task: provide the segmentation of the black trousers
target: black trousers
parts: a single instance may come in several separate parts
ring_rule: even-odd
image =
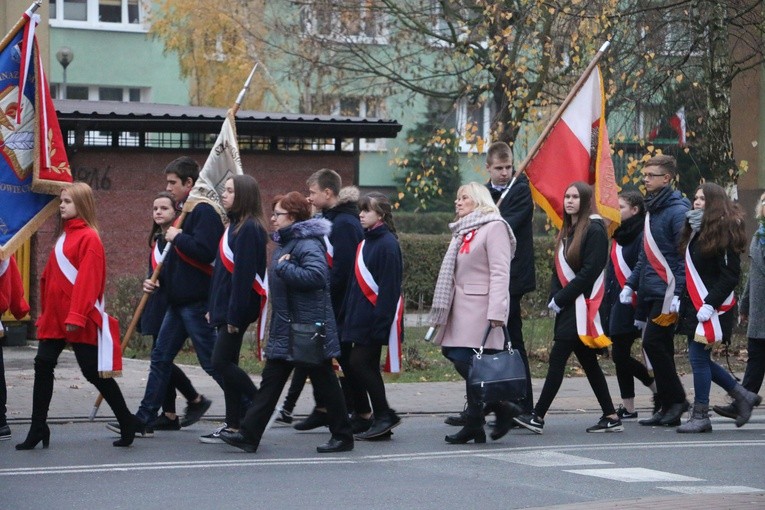
[[[603,415],[612,415],[615,411],[605,377],[597,359],[597,351],[584,345],[578,337],[570,339],[558,339],[554,341],[550,355],[548,371],[542,390],[534,410],[537,416],[544,417],[552,403],[563,381],[566,364],[571,354],[575,354],[585,372],[589,383],[600,405]]]
[[[248,374],[238,366],[244,331],[240,329],[239,333],[229,333],[225,325],[218,328],[218,336],[213,349],[212,358],[213,371],[222,376],[226,411],[226,422],[227,426],[235,429],[239,428],[242,411],[242,400],[251,401],[257,392],[257,388]]]
[[[626,399],[635,397],[635,392],[634,377],[639,380],[646,386],[650,386],[653,382],[653,378],[649,373],[645,365],[631,355],[631,349],[636,339],[634,334],[616,335],[611,336],[612,344],[612,357],[615,367],[617,380],[619,385],[621,398]]]
[[[748,358],[742,385],[748,390],[755,393],[759,393],[765,376],[765,339],[749,337],[748,340]],[[0,406],[0,411],[3,409]]]
[[[282,391],[293,369],[293,365],[285,360],[268,359],[263,370],[261,386],[253,398],[252,403],[241,425],[241,432],[248,440],[257,445],[260,441],[270,418],[277,404]],[[339,384],[332,368],[331,361],[327,360],[325,364],[307,369],[313,385],[321,395],[327,409],[329,424],[329,428],[333,438],[340,440],[353,440],[352,430]]]
[[[363,408],[367,400],[367,394],[371,404],[371,408],[376,418],[381,418],[390,412],[380,367],[380,359],[382,351],[382,345],[365,345],[353,344],[349,356],[349,361],[347,365],[351,367],[354,390],[357,395],[354,400],[354,404]]]
[[[649,301],[649,309],[643,339],[643,347],[653,368],[658,397],[665,410],[670,404],[681,403],[686,400],[686,394],[677,372],[674,357],[674,338],[675,324],[667,326],[659,326],[652,320],[661,314],[662,300]]]
[[[64,339],[39,340],[37,354],[34,361],[34,368],[35,372],[33,389],[32,422],[32,428],[41,427],[45,425],[54,388],[54,370],[60,355],[67,343]],[[98,346],[79,343],[70,343],[71,347],[84,377],[99,390],[121,424],[127,423],[133,417],[128,409],[118,384],[114,378],[101,378],[98,374]]]
[[[517,350],[520,354],[524,364],[526,375],[526,386],[527,390],[524,399],[519,403],[525,413],[530,413],[533,407],[533,399],[530,368],[524,342],[522,326],[521,302],[523,295],[519,294],[510,296],[510,302],[507,326],[511,341],[512,348]]]
[[[163,401],[162,408],[165,413],[176,414],[176,404],[177,392],[181,393],[187,401],[194,401],[199,395],[189,379],[179,366],[173,363],[171,369],[170,378],[164,400]],[[153,335],[153,342],[152,349],[156,341],[157,335]]]
[[[6,419],[7,407],[6,409],[7,401],[7,390],[5,376],[4,371],[4,367],[3,350],[2,343],[0,343],[0,427],[5,426],[7,423]]]

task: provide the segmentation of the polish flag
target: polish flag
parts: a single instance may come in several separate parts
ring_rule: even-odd
[[[563,113],[560,119],[552,129],[536,154],[526,166],[525,171],[530,181],[533,198],[545,211],[558,228],[562,227],[563,195],[573,181],[582,181],[593,185],[598,214],[617,225],[620,221],[618,194],[605,119],[605,97],[600,70],[596,67]]]

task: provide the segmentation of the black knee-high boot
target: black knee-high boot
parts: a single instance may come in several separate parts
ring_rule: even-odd
[[[47,418],[50,402],[52,398],[54,383],[54,369],[56,365],[55,361],[52,362],[36,356],[35,361],[35,375],[33,387],[33,398],[31,424],[27,437],[24,442],[16,445],[16,450],[27,450],[35,448],[38,443],[42,442],[44,448],[49,447],[50,431],[47,425]]]

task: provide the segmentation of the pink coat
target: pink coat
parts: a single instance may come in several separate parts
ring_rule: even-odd
[[[476,230],[474,238],[469,242],[469,253],[460,252],[457,257],[454,279],[454,293],[451,307],[446,324],[440,328],[434,340],[436,344],[448,347],[464,347],[479,348],[490,320],[506,321],[509,313],[509,298],[510,264],[514,253],[515,241],[504,222],[496,221],[485,224]],[[490,334],[485,348],[500,349],[504,346],[504,337],[500,328],[495,328]]]

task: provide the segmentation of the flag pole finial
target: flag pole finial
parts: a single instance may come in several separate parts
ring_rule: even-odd
[[[237,112],[251,83],[252,79],[257,68],[259,63],[256,62],[251,71],[243,87],[238,96],[232,109],[234,114]]]

